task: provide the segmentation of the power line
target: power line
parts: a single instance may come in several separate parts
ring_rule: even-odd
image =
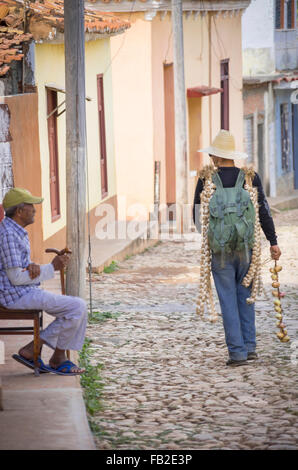
[[[119,48],[111,60],[107,67],[103,73],[103,75],[105,75],[107,71],[108,71],[115,59],[118,55],[124,45],[126,37],[126,32],[124,32],[123,35],[123,37],[121,45],[120,44]],[[129,14],[128,21],[130,21],[132,14],[133,14],[136,1],[137,0],[134,0]]]
[[[213,21],[215,26],[215,30],[219,44],[223,47],[222,51],[226,57],[227,56],[227,52],[226,52],[224,44],[218,32],[215,20],[213,17]],[[240,88],[236,78],[235,79],[231,74],[229,69],[229,77],[231,80],[232,86],[238,91],[242,91],[242,85]],[[210,38],[212,49],[215,55],[219,62],[223,59],[222,58],[218,56],[215,45],[214,44],[212,40],[212,35],[211,33]],[[202,6],[205,11],[207,9],[206,8],[203,0],[200,0]],[[208,30],[207,16],[207,14],[204,18]]]

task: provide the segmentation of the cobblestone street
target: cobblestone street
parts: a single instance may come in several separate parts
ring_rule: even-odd
[[[264,295],[256,302],[257,348],[259,359],[241,367],[229,368],[225,365],[227,354],[221,318],[214,324],[202,319],[195,313],[199,268],[199,246],[197,233],[196,240],[164,241],[143,253],[119,263],[119,269],[109,274],[93,275],[94,311],[110,312],[112,317],[103,323],[88,325],[87,336],[92,339],[92,363],[104,363],[102,374],[105,385],[103,392],[104,410],[93,418],[102,431],[102,437],[96,438],[99,449],[298,449],[298,322],[297,315],[298,295],[297,282],[298,210],[284,211],[275,218],[279,244],[283,253],[279,263],[284,267],[280,274],[281,290],[287,294],[282,301],[285,323],[292,342],[283,344],[278,340],[269,269],[274,262],[263,264]],[[269,259],[269,245],[264,238],[263,261]]]

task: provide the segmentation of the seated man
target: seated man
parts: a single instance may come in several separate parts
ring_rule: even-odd
[[[79,375],[85,371],[66,359],[66,350],[80,350],[83,345],[87,320],[87,309],[85,301],[77,297],[59,295],[48,292],[39,288],[39,282],[54,278],[54,271],[66,266],[69,261],[69,255],[57,256],[49,264],[39,265],[32,263],[30,259],[30,244],[25,226],[33,223],[36,210],[33,204],[38,204],[42,202],[42,198],[32,196],[26,189],[14,188],[7,192],[3,200],[3,207],[5,211],[5,218],[0,224],[0,304],[9,309],[31,309],[42,310],[55,317],[54,321],[40,333],[40,352],[44,343],[52,348],[54,352],[49,362],[49,366],[45,366],[39,357],[40,372],[52,372],[62,375]],[[18,361],[29,367],[34,369],[33,358],[33,341],[19,350],[19,355],[12,356]]]

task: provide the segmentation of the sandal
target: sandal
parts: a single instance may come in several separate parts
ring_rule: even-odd
[[[80,375],[85,372],[71,372],[71,369],[74,367],[78,367],[77,365],[68,360],[66,360],[56,368],[52,368],[50,365],[46,365],[45,367],[48,372],[51,372],[59,375],[63,375],[67,376],[72,375],[70,376],[76,375]],[[63,369],[66,369],[64,372]]]
[[[27,359],[24,357],[20,355],[15,354],[11,356],[13,358],[18,362],[19,362],[29,368],[34,370],[35,368],[34,361],[32,360]],[[40,356],[38,358],[39,372],[42,373],[48,373],[49,371],[47,369]]]

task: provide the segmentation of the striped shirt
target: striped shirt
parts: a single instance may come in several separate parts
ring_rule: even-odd
[[[15,302],[21,297],[37,287],[37,285],[33,286],[20,285],[16,286],[11,283],[7,277],[6,270],[10,268],[27,268],[31,262],[30,257],[30,244],[27,231],[13,220],[6,217],[0,224],[0,304],[5,307],[6,307]]]

